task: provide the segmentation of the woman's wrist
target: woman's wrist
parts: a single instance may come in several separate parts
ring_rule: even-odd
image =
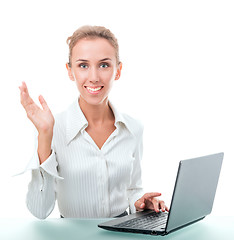
[[[39,132],[38,137],[38,154],[40,162],[41,165],[51,154],[51,146],[53,135],[53,130],[51,133],[51,131],[49,132]]]
[[[38,137],[46,139],[52,139],[53,135],[53,128],[47,128],[49,129],[38,130]]]

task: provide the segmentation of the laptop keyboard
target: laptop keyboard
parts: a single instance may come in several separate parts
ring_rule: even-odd
[[[157,212],[152,212],[148,214],[143,216],[126,221],[119,224],[115,225],[115,227],[133,228],[142,229],[150,229],[161,226],[166,224],[168,215],[166,212],[162,212],[156,213]]]

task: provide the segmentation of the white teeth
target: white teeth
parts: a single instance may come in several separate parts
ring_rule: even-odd
[[[93,92],[98,91],[103,87],[93,88],[87,87],[88,90]]]

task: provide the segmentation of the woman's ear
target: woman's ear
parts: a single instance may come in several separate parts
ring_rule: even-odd
[[[70,68],[69,63],[66,63],[66,67],[68,72],[68,77],[69,75],[70,80],[75,81],[72,71],[71,66]]]
[[[122,62],[119,62],[116,74],[115,80],[118,80],[120,78],[121,74],[122,66]]]

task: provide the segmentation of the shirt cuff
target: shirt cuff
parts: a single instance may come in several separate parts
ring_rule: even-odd
[[[130,198],[129,196],[129,203],[130,213],[132,214],[136,212],[136,210],[135,205],[134,205],[136,201],[144,195],[144,193],[143,189],[138,189],[140,190],[131,190],[129,191],[133,191],[136,193],[132,193],[131,196]]]
[[[61,179],[65,179],[58,175],[57,168],[58,163],[57,163],[56,159],[56,155],[54,150],[52,150],[52,152],[50,156],[40,165],[40,163],[37,151],[34,154],[32,158],[26,167],[25,170],[17,174],[13,175],[13,177],[16,176],[21,175],[30,170],[38,170],[42,169],[48,173],[50,175],[56,178]]]
[[[41,168],[50,175],[56,178],[61,179],[65,179],[61,177],[58,174],[57,168],[58,164],[56,160],[56,155],[53,149],[51,154],[47,159],[47,160],[43,162],[40,166],[40,168]]]

